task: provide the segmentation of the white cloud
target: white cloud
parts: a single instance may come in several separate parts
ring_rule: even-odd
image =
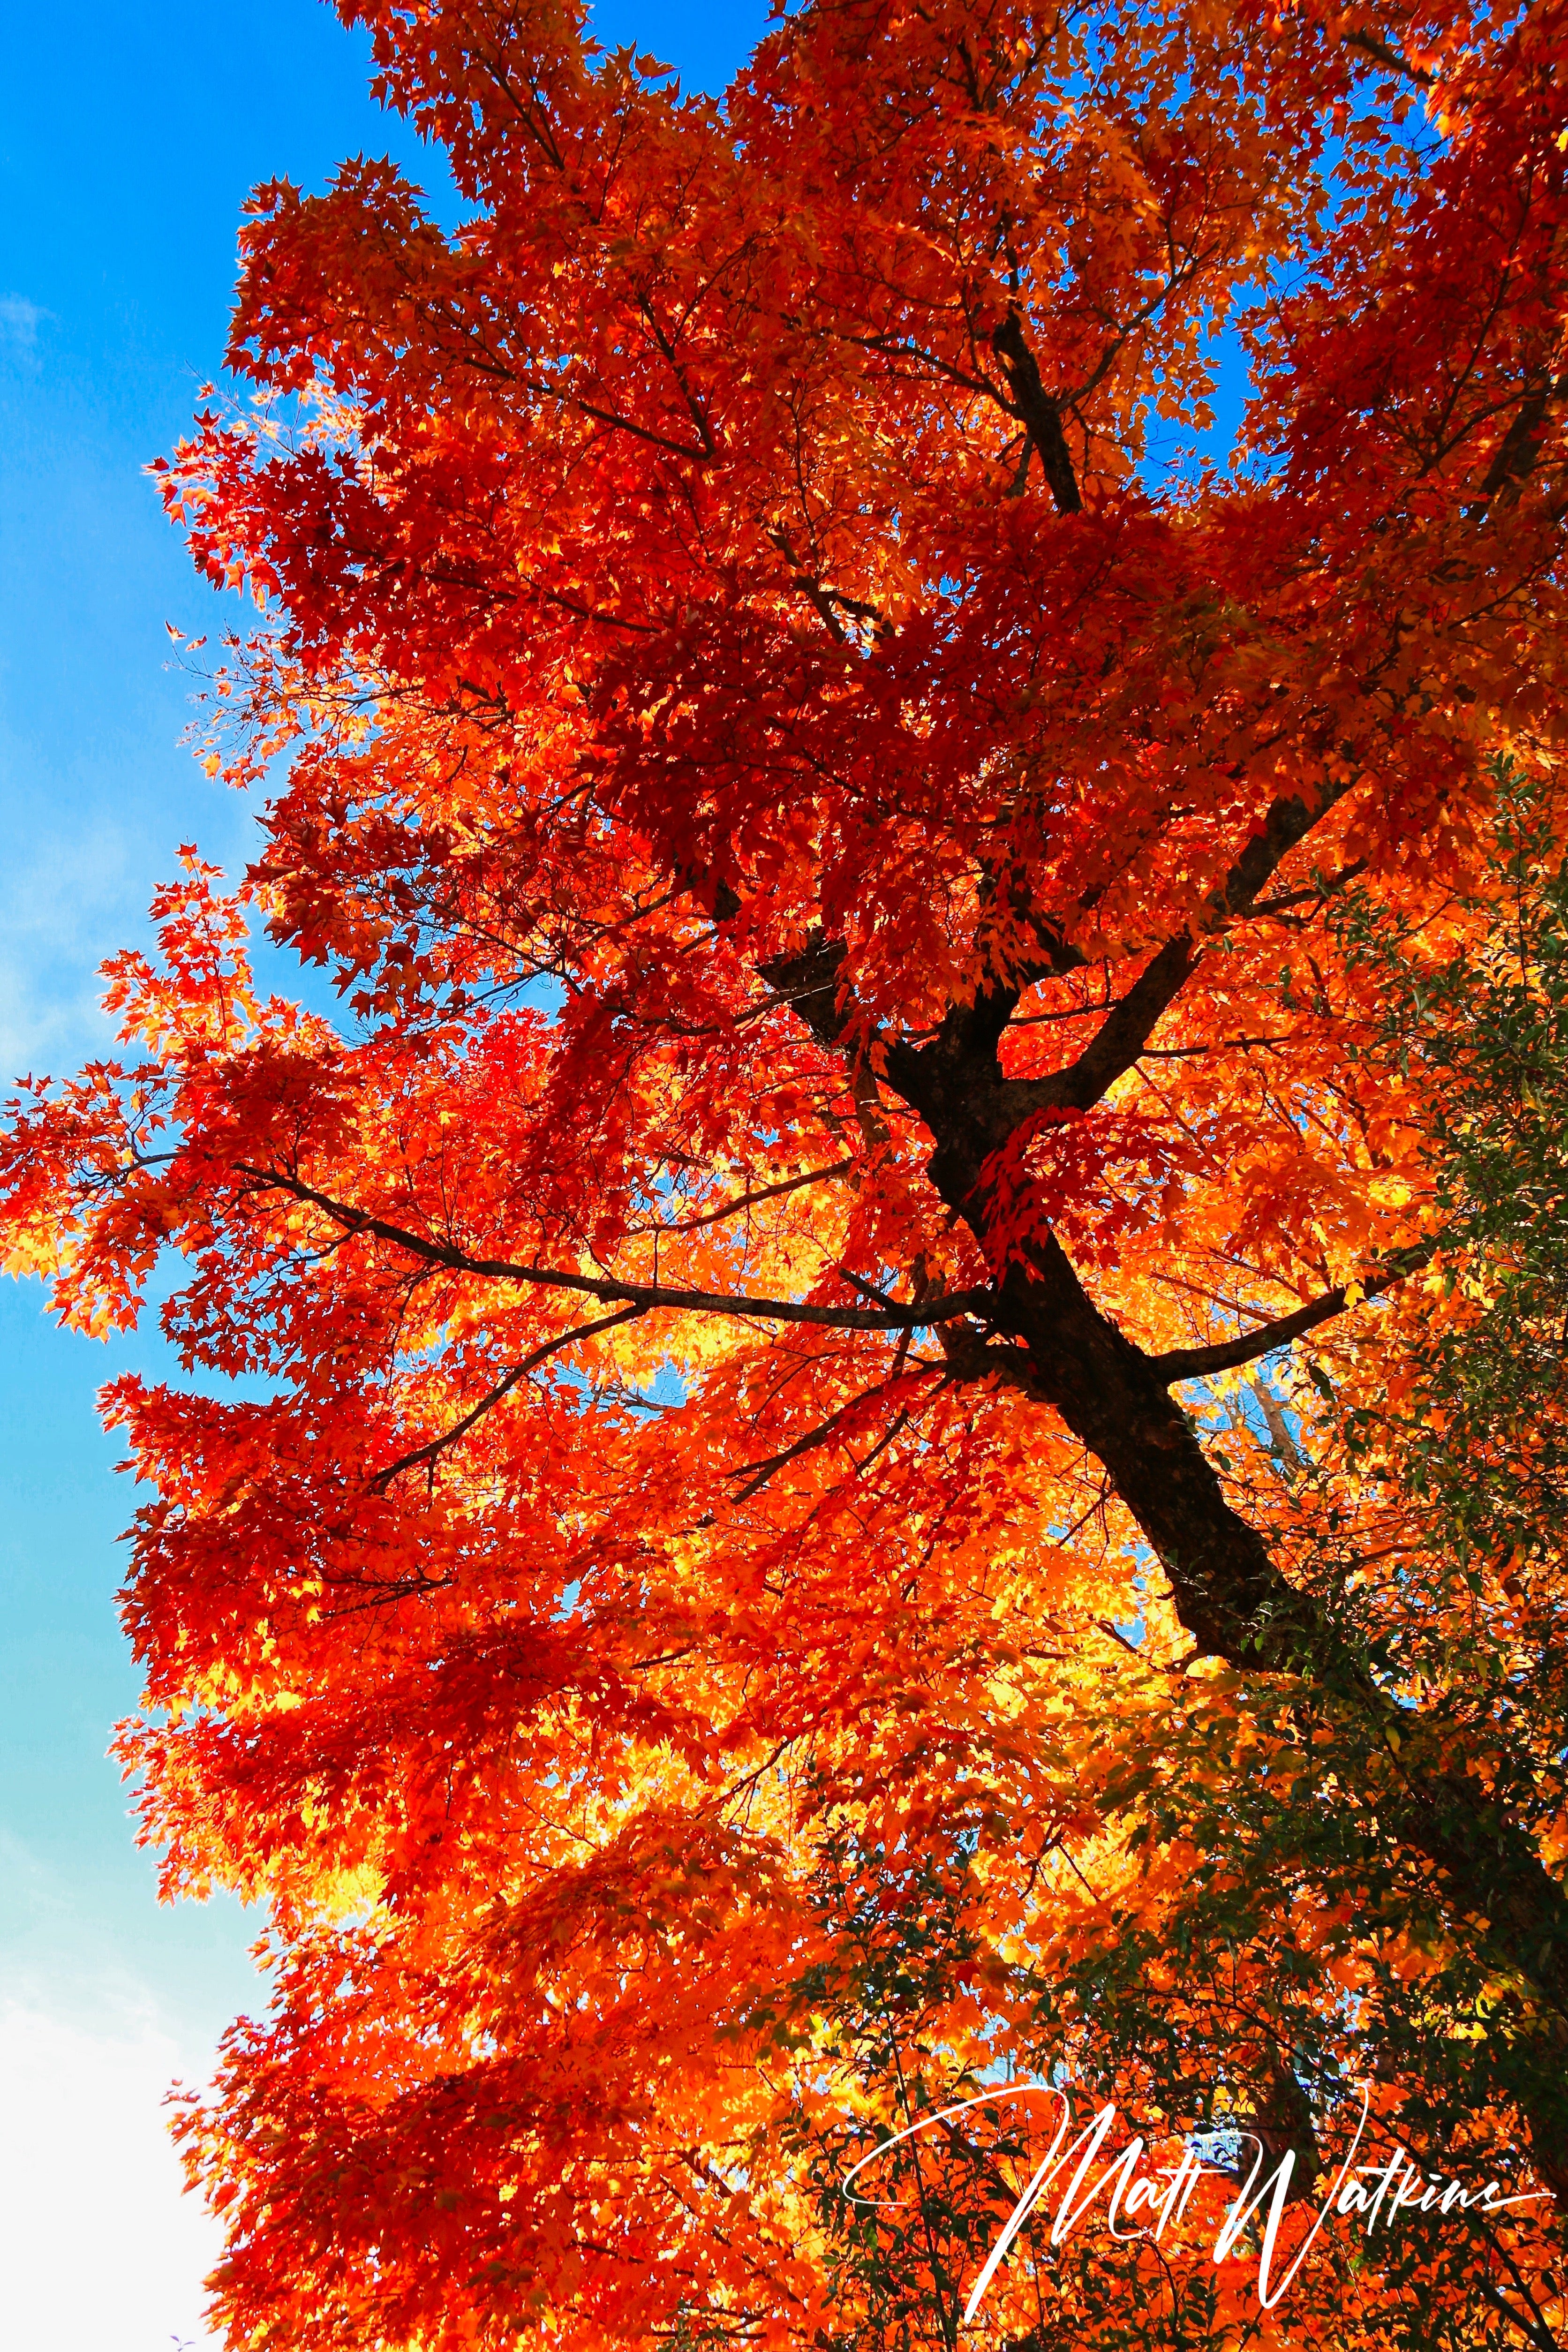
[[[29,352],[36,348],[38,326],[53,315],[21,295],[0,296],[0,340]]]
[[[174,2352],[174,2346],[208,2347],[216,2340],[204,2330],[202,2277],[219,2257],[217,2227],[194,2196],[182,2194],[182,2173],[167,2132],[163,2098],[174,2076],[193,2072],[189,2055],[148,2019],[111,2013],[96,2031],[32,2002],[0,2008],[0,2335],[9,2343],[47,2352]]]
[[[213,2074],[217,2031],[238,2010],[262,2007],[266,1993],[244,1949],[255,1930],[236,1905],[159,1906],[148,1877],[124,1880],[86,1860],[47,1860],[0,1821],[0,2345],[30,2352],[216,2352],[217,2339],[204,2330],[205,2277],[220,2257],[220,2231],[197,2197],[188,2193],[168,2128],[167,2094],[175,2084],[203,2091]]]
[[[87,1055],[110,1050],[112,1033],[99,1006],[103,986],[96,966],[141,927],[125,838],[113,825],[50,834],[38,824],[0,883],[0,1097],[25,1072],[68,1069]]]

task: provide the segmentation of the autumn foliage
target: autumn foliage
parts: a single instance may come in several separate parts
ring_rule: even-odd
[[[265,802],[264,854],[233,887],[192,852],[155,908],[163,952],[108,967],[123,1057],[20,1096],[0,1163],[9,1257],[89,1330],[133,1324],[153,1270],[187,1381],[106,1391],[142,1483],[125,1608],[147,1695],[123,1745],[171,1891],[234,1887],[268,1906],[274,2006],[233,2032],[216,2098],[186,2113],[184,2147],[230,2231],[216,2305],[237,2347],[955,2347],[968,2289],[1032,2161],[1026,2107],[889,2152],[878,2210],[842,2197],[848,2167],[919,2115],[1005,2081],[1117,2100],[1162,2162],[1241,2132],[1298,2157],[1284,2237],[1300,2238],[1368,2099],[1373,2154],[1568,2199],[1568,933],[1563,786],[1568,8],[1163,0],[1059,13],[997,0],[792,8],[720,104],[588,41],[577,0],[343,0],[374,34],[383,95],[446,151],[465,216],[446,230],[392,164],[355,159],[321,197],[274,183],[252,201],[228,363],[240,387],[159,470],[200,571],[257,604],[209,688],[212,765]],[[1219,2171],[1168,2241],[1024,2229],[962,2341],[984,2346],[1551,2347],[1563,2340],[1563,2231],[1549,2202],[1363,2236],[1336,2221],[1271,2315],[1251,2261],[1210,2262]],[[247,947],[261,926],[336,986],[333,1019],[261,990]]]

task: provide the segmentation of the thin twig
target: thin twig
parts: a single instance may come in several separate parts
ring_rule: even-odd
[[[423,1462],[431,1462],[463,1435],[532,1370],[575,1341],[602,1332],[637,1318],[646,1310],[634,1305],[596,1321],[574,1327],[545,1342],[517,1365],[451,1429],[398,1459],[374,1476],[370,1483],[374,1490],[384,1494],[392,1480],[405,1470]]]

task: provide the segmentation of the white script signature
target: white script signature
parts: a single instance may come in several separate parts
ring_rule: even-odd
[[[1015,2084],[994,2090],[933,2112],[889,2137],[859,2160],[844,2179],[843,2190],[857,2204],[879,2207],[906,2201],[857,2196],[850,2186],[860,2173],[896,2147],[967,2111],[1018,2098],[1055,2098],[1061,2111],[1051,2147],[1019,2195],[972,2290],[963,2315],[963,2325],[972,2321],[1013,2241],[1076,2155],[1079,2160],[1061,2195],[1049,2237],[1052,2247],[1063,2243],[1103,2190],[1110,2191],[1104,2220],[1114,2240],[1161,2239],[1169,2224],[1177,2223],[1199,2178],[1221,2174],[1187,2145],[1177,2164],[1152,2174],[1140,2170],[1146,2145],[1139,2135],[1092,2179],[1089,2179],[1116,2123],[1116,2107],[1107,2103],[1065,2147],[1072,2116],[1065,2093],[1041,2084]],[[1446,2215],[1475,2207],[1489,2216],[1509,2207],[1549,2200],[1545,2191],[1503,2197],[1497,2179],[1468,2191],[1456,2179],[1423,2175],[1401,2146],[1384,2166],[1355,2165],[1370,2110],[1364,2094],[1355,2136],[1310,2230],[1281,2278],[1270,2285],[1276,2238],[1296,2165],[1296,2151],[1288,2148],[1268,2176],[1260,2179],[1268,2152],[1255,2135],[1237,2130],[1236,2138],[1252,2140],[1258,2152],[1216,2235],[1212,2258],[1216,2267],[1230,2257],[1255,2213],[1268,2201],[1267,2218],[1259,2225],[1258,2295],[1265,2310],[1281,2299],[1329,2216],[1363,2218],[1367,2236],[1406,2207]]]

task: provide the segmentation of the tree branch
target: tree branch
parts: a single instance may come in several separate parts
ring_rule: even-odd
[[[1086,1110],[1100,1101],[1117,1079],[1138,1062],[1157,1023],[1191,974],[1197,961],[1197,949],[1184,932],[1168,942],[1152,961],[1124,998],[1115,1006],[1084,1051],[1068,1067],[1036,1084],[1047,1103]]]
[[[777,1198],[852,1169],[857,1164],[852,1158],[847,1158],[745,1192],[717,1208],[679,1223],[652,1229],[662,1236],[688,1234],[721,1222],[755,1204]]]
[[[1434,77],[1427,71],[1406,59],[1377,33],[1366,30],[1346,32],[1342,37],[1344,46],[1360,52],[1386,69],[1425,89],[1433,87]]]
[[[1168,1385],[1235,1369],[1268,1354],[1345,1311],[1350,1303],[1347,1286],[1339,1286],[1289,1314],[1231,1340],[1207,1347],[1172,1350],[1149,1359],[1152,1371]],[[1382,1269],[1360,1286],[1362,1298],[1373,1298],[1393,1287],[1428,1263],[1437,1244],[1433,1241],[1413,1245],[1394,1255]]]
[[[922,1374],[902,1376],[900,1381],[879,1383],[863,1391],[783,1451],[771,1457],[744,1465],[731,1475],[741,1476],[756,1473],[733,1499],[735,1508],[756,1494],[779,1468],[823,1446],[872,1397],[891,1392],[906,1380],[931,1377]],[[896,1421],[869,1457],[868,1463],[908,1417],[907,1409]]]
[[[1038,364],[1024,335],[1022,322],[1016,310],[1013,309],[993,332],[992,342],[1003,362],[1015,414],[1024,425],[1034,447],[1038,451],[1046,477],[1059,513],[1080,512],[1082,501],[1057,400],[1046,391]]]
[[[1528,386],[1518,413],[1498,448],[1480,488],[1480,499],[1486,502],[1505,488],[1517,496],[1518,488],[1540,461],[1539,441],[1543,432],[1549,402],[1564,391],[1564,380],[1554,381],[1544,373]]]
[[[512,1369],[479,1402],[451,1428],[422,1446],[409,1452],[373,1476],[369,1483],[373,1490],[384,1495],[392,1481],[405,1471],[422,1463],[432,1463],[444,1450],[458,1442],[533,1369],[575,1342],[637,1318],[647,1310],[633,1305],[598,1320],[574,1327],[545,1342]]]
[[[991,1296],[987,1288],[970,1289],[907,1307],[890,1306],[880,1312],[837,1308],[809,1302],[752,1297],[586,1276],[522,1262],[478,1257],[338,1201],[284,1171],[239,1165],[237,1171],[257,1192],[276,1189],[319,1208],[347,1234],[374,1236],[449,1272],[568,1291],[609,1303],[623,1302],[643,1312],[653,1308],[709,1313],[727,1318],[805,1324],[846,1330],[886,1331],[932,1328],[948,1319],[983,1311]]]

